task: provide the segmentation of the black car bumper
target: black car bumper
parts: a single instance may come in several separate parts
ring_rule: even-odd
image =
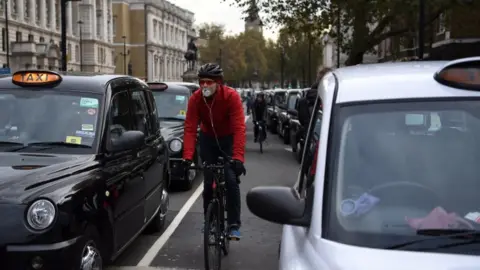
[[[0,269],[5,270],[68,270],[79,269],[81,249],[84,248],[80,237],[57,243],[40,245],[8,245],[0,249]]]

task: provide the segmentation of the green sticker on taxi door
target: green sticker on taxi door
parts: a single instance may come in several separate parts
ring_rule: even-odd
[[[83,107],[94,108],[98,108],[99,103],[98,100],[99,99],[91,98],[81,98],[80,102],[80,106]]]

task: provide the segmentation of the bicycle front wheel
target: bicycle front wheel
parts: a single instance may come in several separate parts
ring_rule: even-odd
[[[219,205],[217,201],[212,201],[208,206],[205,217],[204,238],[204,252],[205,270],[221,270],[221,237],[222,231],[219,214]]]

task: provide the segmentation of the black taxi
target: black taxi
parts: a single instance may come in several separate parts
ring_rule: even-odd
[[[266,123],[267,127],[270,131],[271,132],[275,134],[277,131],[278,115],[280,110],[279,105],[285,103],[285,94],[288,90],[280,89],[276,89],[269,93],[269,96],[267,100],[267,116]]]
[[[41,270],[52,269],[73,270],[103,269],[103,265],[114,259],[146,228],[157,231],[162,230],[168,205],[168,194],[165,189],[167,154],[166,145],[161,135],[153,96],[146,83],[136,78],[120,75],[77,76],[36,70],[32,71],[21,71],[0,79],[0,217],[0,268],[20,270],[28,269]]]
[[[196,170],[189,170],[187,176],[181,166],[183,151],[184,124],[189,100],[193,92],[192,88],[176,83],[168,83],[153,82],[148,84],[153,94],[158,114],[162,134],[168,146],[169,158],[168,166],[169,184],[170,188],[179,188],[182,190],[190,190],[197,175]],[[200,161],[198,145],[197,143],[197,149],[192,166],[198,166]]]

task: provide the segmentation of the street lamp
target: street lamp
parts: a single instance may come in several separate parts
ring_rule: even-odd
[[[8,2],[10,1],[6,0],[3,0],[4,8],[5,26],[5,30],[6,36],[5,34],[6,42],[6,54],[7,68],[10,68],[10,60],[9,53],[10,55],[9,47],[10,43],[9,36],[9,19]]]
[[[83,21],[79,20],[77,23],[79,26],[79,39],[80,57],[80,71],[83,71],[83,37],[82,32],[83,34],[83,29],[82,24],[83,26]]]
[[[283,45],[280,45],[280,67],[281,71],[280,76],[280,88],[283,89],[284,85],[284,66],[285,54],[285,50]]]
[[[62,63],[62,71],[67,71],[67,14],[66,10],[67,2],[79,2],[82,0],[60,0],[61,10],[61,43]]]
[[[123,59],[124,73],[126,76],[127,72],[127,67],[126,58],[127,54],[126,49],[126,36],[124,36],[126,35],[122,36],[123,42]]]

